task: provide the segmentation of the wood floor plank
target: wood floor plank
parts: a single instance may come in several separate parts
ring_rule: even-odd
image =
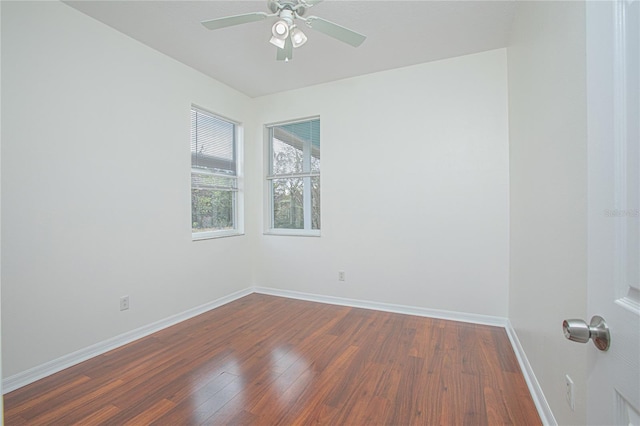
[[[351,381],[349,391],[345,396],[345,399],[339,404],[335,404],[336,412],[331,420],[331,424],[355,424],[360,425],[366,423],[368,418],[371,413],[367,411],[372,400],[378,399],[375,394],[375,389],[383,367],[379,365],[369,364],[361,373],[358,379]]]
[[[339,392],[346,382],[344,376],[348,369],[349,362],[360,349],[356,346],[350,346],[341,353],[323,370],[318,372],[317,378],[307,387],[302,392],[299,396],[298,404],[289,407],[284,416],[279,423],[284,424],[292,424],[301,419],[313,417],[319,412],[328,411],[327,407],[331,407],[327,402],[335,393]]]
[[[10,418],[15,415],[19,415],[23,412],[28,411],[32,411],[36,407],[48,404],[51,399],[65,394],[70,390],[90,380],[87,376],[82,375],[77,377],[73,377],[68,380],[53,380],[48,378],[40,381],[44,384],[41,392],[35,387],[31,387],[27,386],[5,395],[5,418]],[[63,378],[58,374],[58,378]]]
[[[206,404],[212,404],[217,401],[214,411],[219,409],[221,398],[213,399],[215,395],[231,384],[232,387],[226,391],[234,395],[240,391],[239,385],[232,383],[240,379],[236,376],[226,373],[222,373],[217,376],[200,378],[189,395],[182,395],[178,398],[172,400],[176,405],[153,422],[151,424],[159,425],[198,424],[211,415],[211,411],[206,409]]]
[[[119,408],[111,404],[107,404],[107,405],[99,409],[93,411],[88,415],[82,418],[76,422],[71,424],[79,426],[100,424],[106,421],[112,417],[119,412]]]
[[[163,415],[174,407],[175,407],[175,403],[167,399],[163,399],[153,404],[150,408],[145,410],[136,416],[130,419],[123,424],[126,426],[147,425]]]
[[[275,373],[273,379],[269,386],[274,389],[278,389],[278,393],[266,391],[257,396],[252,403],[245,406],[244,409],[259,417],[265,412],[268,412],[271,418],[277,418],[283,415],[279,408],[294,403],[304,390],[311,382],[316,375],[305,363],[300,361],[291,365],[289,369],[281,373]]]
[[[23,414],[30,424],[39,425],[43,425],[55,423],[64,424],[70,424],[74,422],[70,417],[75,415],[79,409],[91,404],[95,404],[98,399],[112,390],[122,386],[122,380],[115,380],[106,384],[102,385],[87,393],[77,398],[69,400],[57,406],[48,405],[45,409],[39,411],[37,415],[27,417]]]
[[[540,420],[506,333],[502,328],[303,301],[258,294],[252,294],[109,352],[5,395],[5,424],[10,425],[45,425],[52,424],[111,425],[138,424],[171,425],[228,424],[277,425],[383,425],[497,425],[501,424],[540,425]]]

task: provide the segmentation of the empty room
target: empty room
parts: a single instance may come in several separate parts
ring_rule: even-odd
[[[329,0],[200,1],[1,1],[1,366],[5,425],[135,425],[300,424],[353,425],[640,424],[640,148],[640,1],[353,1]]]

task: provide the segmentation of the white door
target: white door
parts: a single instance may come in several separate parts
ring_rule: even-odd
[[[602,2],[586,2],[587,14],[588,163],[589,209],[588,246],[589,266],[587,323],[593,315],[603,316],[611,332],[611,347],[603,353],[590,343],[588,348],[587,419],[589,424],[602,425],[640,425],[640,162],[639,138],[640,134],[640,0],[617,0]]]

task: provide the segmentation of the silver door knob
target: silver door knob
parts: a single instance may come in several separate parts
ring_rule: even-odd
[[[607,351],[610,346],[610,333],[605,321],[601,316],[593,316],[589,325],[581,319],[571,319],[563,321],[563,329],[565,337],[569,340],[582,343],[587,343],[591,338],[596,346],[600,351]]]

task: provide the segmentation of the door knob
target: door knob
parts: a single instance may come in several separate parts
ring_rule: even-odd
[[[596,346],[600,351],[607,351],[610,346],[610,333],[605,321],[601,316],[593,316],[589,325],[581,319],[571,319],[563,321],[563,329],[565,337],[569,340],[582,343],[587,343],[591,338]]]

